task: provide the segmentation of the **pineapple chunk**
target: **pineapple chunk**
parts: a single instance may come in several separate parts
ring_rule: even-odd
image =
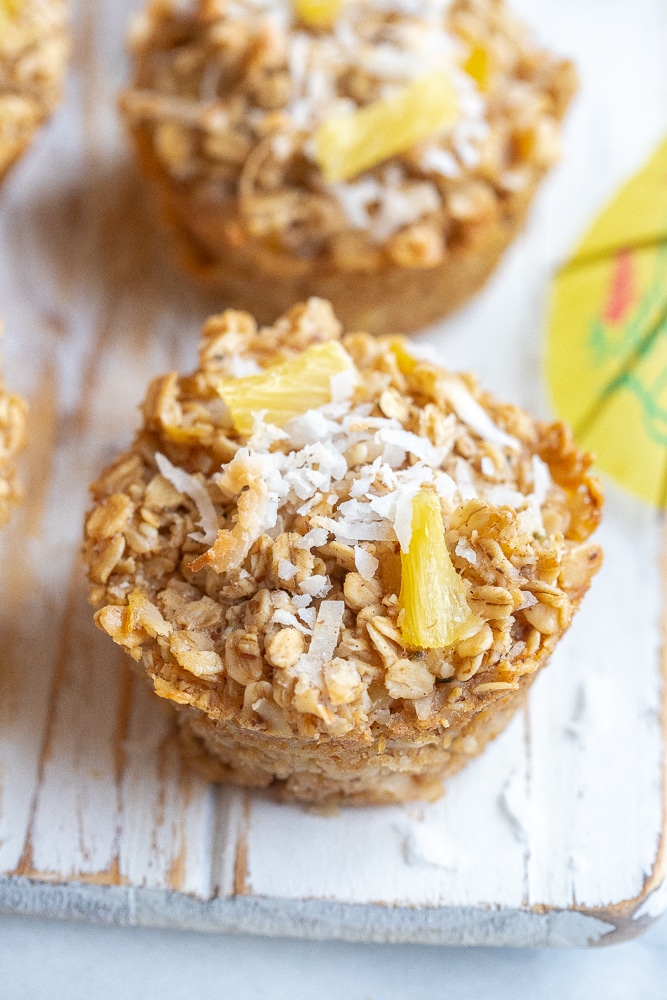
[[[401,631],[405,643],[409,646],[425,649],[438,649],[449,646],[467,633],[474,616],[467,603],[465,586],[453,566],[446,546],[439,498],[432,488],[423,487],[414,498],[412,510],[412,534],[408,552],[401,552],[401,587],[399,603],[404,612]]]
[[[413,373],[417,365],[417,359],[410,352],[406,338],[401,336],[393,336],[389,342],[389,348],[395,357],[399,371],[404,375],[409,375]]]
[[[14,17],[18,14],[20,8],[21,0],[0,0],[0,23],[4,20]]]
[[[465,72],[474,79],[477,84],[479,90],[484,93],[489,90],[491,71],[491,62],[490,55],[487,49],[480,45],[474,45],[464,65]]]
[[[296,15],[301,23],[308,28],[321,29],[331,28],[340,11],[342,0],[293,0],[293,7]]]
[[[459,110],[457,93],[450,76],[441,71],[434,71],[419,78],[392,97],[374,102],[350,114],[331,117],[320,125],[314,136],[317,161],[327,182],[345,181],[393,156],[409,149],[455,122]]]
[[[221,380],[217,387],[218,392],[228,407],[235,428],[240,434],[249,435],[253,432],[255,414],[265,410],[265,421],[282,427],[291,419],[332,400],[331,378],[345,371],[352,371],[357,379],[353,360],[338,341],[328,341],[324,343],[313,345],[292,359],[265,369],[261,374],[238,378]]]

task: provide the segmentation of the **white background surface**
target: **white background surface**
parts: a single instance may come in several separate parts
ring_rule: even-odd
[[[95,1000],[99,998],[239,998],[345,998],[350,1000],[443,997],[503,1000],[507,997],[577,998],[664,998],[667,994],[667,922],[663,921],[636,942],[585,952],[506,949],[502,951],[303,942],[99,927],[15,918],[0,918],[0,1000],[40,997]],[[572,54],[581,67],[583,95],[568,124],[568,154],[561,169],[546,186],[531,222],[533,240],[537,230],[545,242],[558,231],[558,242],[543,257],[558,261],[589,220],[567,208],[577,202],[576,191],[595,177],[599,201],[589,207],[592,215],[627,173],[638,166],[667,127],[667,111],[659,117],[655,97],[642,103],[636,70],[644,57],[654,59],[658,49],[664,50],[667,0],[543,0],[539,4],[543,36],[560,52]],[[488,295],[473,306],[481,322],[493,322],[493,309],[503,304],[503,293],[520,294],[533,302],[536,331],[543,313],[545,279],[520,288],[523,247],[520,240],[495,279]],[[587,133],[584,109],[593,102],[608,110],[593,135]],[[480,357],[478,367],[483,383],[494,386],[494,349]],[[32,155],[46,156],[58,128],[57,118]],[[592,65],[613,66],[613,79],[591,71]],[[530,19],[532,0],[515,0],[515,5]],[[535,385],[535,410],[544,406],[541,390]],[[601,60],[590,59],[590,46],[600,46]],[[451,343],[454,367],[459,346],[454,334]],[[632,121],[633,142],[627,142],[627,125]]]
[[[0,1000],[172,1000],[410,1000],[584,1000],[663,1000],[667,994],[667,922],[665,918],[638,940],[605,948],[581,950],[443,948],[411,945],[391,946],[298,941],[89,926],[16,918],[0,918]]]

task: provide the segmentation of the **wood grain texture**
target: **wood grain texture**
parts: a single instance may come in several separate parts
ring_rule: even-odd
[[[75,48],[66,104],[0,193],[0,310],[4,316],[7,383],[30,399],[30,443],[22,466],[28,498],[0,539],[0,910],[105,921],[363,940],[482,944],[585,944],[635,934],[665,909],[663,638],[663,525],[659,517],[611,488],[602,538],[607,561],[569,635],[532,692],[528,708],[483,755],[450,783],[445,798],[434,804],[322,814],[238,790],[210,787],[181,766],[170,717],[130,674],[121,654],[93,626],[78,552],[88,483],[132,434],[145,385],[154,374],[195,364],[197,330],[206,316],[223,305],[195,289],[167,263],[124,146],[115,111],[115,96],[125,76],[121,41],[132,0],[101,0],[75,5]],[[627,173],[639,164],[667,126],[667,12],[660,0],[623,0],[605,7],[605,36],[599,37],[599,3],[515,2],[555,49],[576,56],[585,88],[568,125],[568,156],[537,204],[530,225],[485,293],[462,313],[417,339],[452,368],[477,369],[483,384],[502,397],[548,413],[539,372],[547,276],[598,207]]]

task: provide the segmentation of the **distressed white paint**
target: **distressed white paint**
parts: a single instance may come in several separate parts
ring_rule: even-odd
[[[611,489],[602,537],[608,560],[570,633],[533,691],[528,708],[482,756],[451,782],[445,798],[431,805],[345,811],[330,817],[234,789],[213,789],[181,767],[169,719],[91,623],[77,551],[88,480],[131,435],[147,380],[159,372],[193,365],[197,328],[219,304],[171,273],[162,259],[123,151],[113,103],[123,78],[122,29],[134,0],[77,5],[76,57],[65,106],[0,193],[0,307],[6,320],[5,357],[8,382],[31,400],[31,442],[24,461],[28,500],[0,541],[0,911],[53,914],[83,919],[320,937],[483,944],[585,944],[614,937],[617,926],[636,918],[637,929],[664,910],[663,806],[660,647],[662,529],[657,517]],[[484,294],[457,316],[418,338],[452,366],[477,369],[485,386],[542,414],[548,413],[540,370],[546,277],[623,175],[638,165],[667,126],[667,12],[661,0],[514,1],[556,49],[576,57],[586,87],[569,120],[566,159],[538,200],[532,220]]]

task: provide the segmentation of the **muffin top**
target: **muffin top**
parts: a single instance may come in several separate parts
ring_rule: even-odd
[[[346,0],[153,0],[134,22],[131,37],[136,66],[133,87],[123,99],[131,123],[152,128],[152,151],[172,179],[205,200],[236,203],[225,235],[232,246],[251,236],[271,240],[300,257],[326,255],[371,266],[381,249],[396,263],[411,266],[437,264],[449,246],[474,239],[476,228],[495,217],[533,184],[559,156],[558,124],[575,86],[572,68],[539,48],[501,0]]]
[[[69,47],[67,28],[69,4],[66,0],[0,0],[0,179],[29,142],[35,130],[47,116],[59,100]]]
[[[41,91],[53,83],[55,77],[60,78],[66,46],[61,34],[66,25],[69,6],[67,0],[0,0],[0,92],[11,84],[13,88],[27,93]],[[24,59],[27,50],[32,50],[32,61]]]
[[[543,424],[481,392],[472,377],[455,375],[410,354],[404,340],[342,332],[327,302],[313,298],[259,332],[249,314],[229,311],[208,321],[204,329],[198,370],[186,377],[171,373],[153,382],[143,407],[144,425],[132,446],[92,486],[95,506],[87,518],[85,551],[97,624],[146,667],[158,694],[222,719],[281,736],[312,738],[387,733],[434,737],[502,691],[516,690],[522,676],[534,671],[564,629],[600,561],[599,549],[585,541],[598,522],[602,503],[597,483],[588,474],[590,459],[575,448],[563,424]]]

